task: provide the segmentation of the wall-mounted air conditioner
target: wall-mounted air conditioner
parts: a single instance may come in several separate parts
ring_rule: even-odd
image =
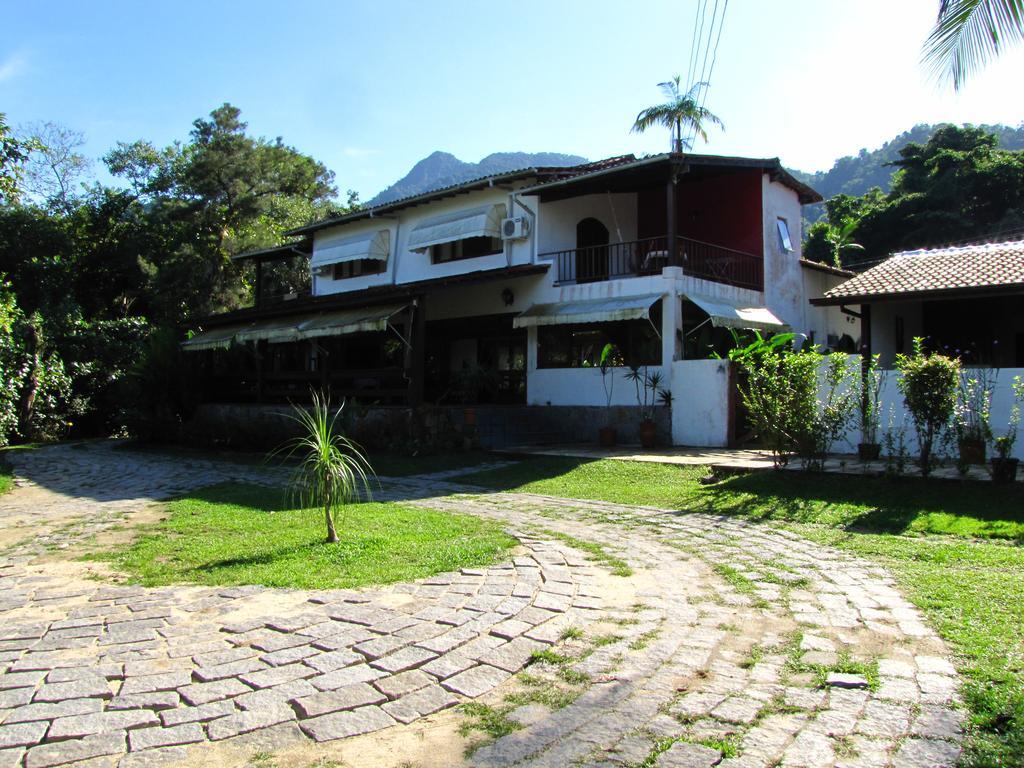
[[[503,240],[514,240],[526,238],[529,234],[529,222],[527,218],[523,217],[517,217],[513,218],[503,218],[501,231]]]

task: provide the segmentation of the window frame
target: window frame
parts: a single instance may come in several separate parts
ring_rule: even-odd
[[[790,229],[786,218],[778,216],[776,229],[779,238],[780,246],[783,252],[788,253],[794,253],[793,243]]]
[[[470,259],[504,254],[504,241],[499,237],[477,236],[429,246],[431,265],[443,264]],[[475,252],[465,253],[467,243],[479,241],[489,241],[489,251],[479,253]],[[442,258],[442,254],[447,252],[451,254]]]
[[[365,258],[356,260],[340,262],[332,264],[331,279],[338,281],[386,273],[387,265],[386,260]],[[349,274],[342,273],[349,270]],[[358,271],[355,270],[358,265]]]

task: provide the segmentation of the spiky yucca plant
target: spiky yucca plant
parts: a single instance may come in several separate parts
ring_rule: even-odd
[[[368,461],[357,445],[345,436],[337,426],[345,404],[332,412],[328,395],[313,391],[311,407],[294,406],[290,417],[300,425],[303,434],[287,442],[281,449],[289,458],[299,456],[300,461],[292,476],[290,484],[293,497],[304,507],[323,509],[327,528],[327,543],[335,543],[339,540],[335,523],[335,511],[354,501],[372,498],[371,479],[375,475]]]

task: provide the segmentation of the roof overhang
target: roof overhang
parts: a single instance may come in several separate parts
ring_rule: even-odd
[[[856,304],[867,304],[931,300],[950,300],[1005,296],[1017,296],[1024,295],[1024,284],[1004,284],[998,285],[935,290],[909,291],[889,293],[832,296],[810,299],[810,303],[815,306],[838,306]]]
[[[312,241],[308,238],[267,248],[248,251],[232,256],[232,261],[243,261],[247,260],[260,261],[271,261],[297,257],[303,257],[308,258],[312,249]]]
[[[651,307],[664,296],[660,293],[637,296],[610,298],[534,305],[513,319],[513,328],[581,323],[608,322],[649,318]]]
[[[784,168],[778,158],[754,158],[678,153],[657,155],[562,179],[544,182],[519,190],[521,194],[538,195],[542,201],[553,201],[581,195],[611,192],[630,192],[641,188],[664,184],[674,171],[680,174],[678,182],[697,181],[702,177],[724,174],[738,170],[753,169],[768,173],[773,181],[777,181],[795,190],[802,204],[821,202],[823,198],[818,192],[797,179]]]
[[[372,287],[356,291],[301,298],[264,307],[251,307],[209,316],[196,321],[197,325],[209,328],[273,317],[288,316],[311,312],[372,306],[403,301],[437,291],[480,283],[534,277],[544,274],[550,269],[550,264],[537,264],[497,268],[426,280],[400,284]]]

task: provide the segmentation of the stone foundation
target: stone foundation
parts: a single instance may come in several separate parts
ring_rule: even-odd
[[[367,448],[395,450],[462,448],[467,442],[489,450],[518,445],[597,442],[598,429],[606,424],[616,427],[620,444],[638,444],[639,408],[632,406],[599,407],[595,406],[478,405],[474,406],[424,406],[418,409],[401,406],[356,406],[346,409],[344,419],[346,432]],[[187,443],[263,449],[276,447],[298,434],[298,425],[290,416],[292,409],[288,405],[203,404],[183,429],[183,439]],[[654,411],[659,444],[665,446],[671,443],[670,408],[660,407]]]

